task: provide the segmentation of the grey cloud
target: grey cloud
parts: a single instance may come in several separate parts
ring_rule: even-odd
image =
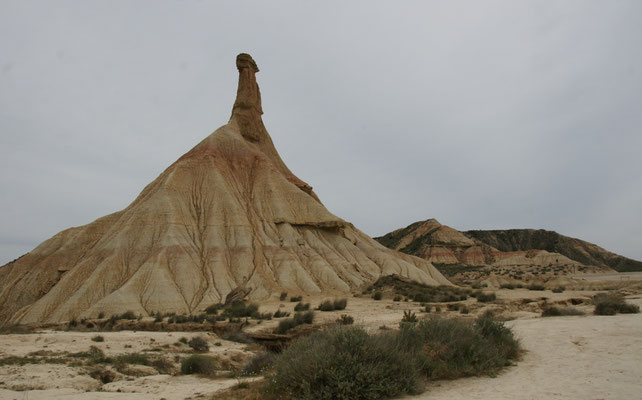
[[[515,2],[511,1],[429,2],[325,2],[313,5],[300,2],[14,2],[5,2],[0,17],[0,171],[0,263],[10,261],[62,229],[86,223],[124,207],[169,164],[228,119],[235,94],[236,76],[234,56],[247,51],[257,60],[267,126],[282,157],[296,174],[313,186],[329,210],[370,234],[377,235],[431,216],[458,229],[531,227],[551,229],[593,242],[626,256],[642,260],[642,134],[642,52],[638,43],[642,33],[638,18],[642,9],[638,1]]]

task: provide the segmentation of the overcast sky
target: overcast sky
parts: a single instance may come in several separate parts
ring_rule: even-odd
[[[587,240],[636,260],[642,258],[642,1],[549,1],[337,2],[84,1],[1,1],[0,27],[0,264],[18,257],[64,228],[86,224],[104,215],[125,208],[141,190],[175,160],[229,119],[237,85],[236,54],[248,51],[257,62],[266,125],[283,159],[293,172],[312,186],[329,210],[374,237],[429,217],[458,229],[543,228]]]

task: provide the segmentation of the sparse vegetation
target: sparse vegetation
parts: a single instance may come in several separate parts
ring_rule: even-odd
[[[252,339],[244,333],[241,331],[229,331],[221,335],[222,339],[239,343],[248,344],[248,343],[252,343]]]
[[[410,311],[411,310],[405,310],[401,322],[404,323],[414,323],[418,322],[418,320],[415,313]]]
[[[327,399],[378,399],[417,393],[420,376],[434,379],[486,374],[492,375],[518,356],[519,346],[511,331],[501,323],[493,320],[492,315],[487,314],[474,321],[433,319],[411,324],[402,324],[400,331],[385,331],[371,335],[361,328],[351,327],[340,327],[301,338],[294,343],[279,356],[274,364],[275,374],[268,379],[268,389],[270,393],[306,400]]]
[[[490,292],[474,291],[476,292],[471,293],[471,297],[477,298],[476,299],[480,302],[488,302],[495,301],[496,299],[496,295],[494,292]]]
[[[311,304],[307,303],[300,302],[295,305],[294,310],[296,312],[302,311],[306,311],[310,309],[310,305]]]
[[[275,330],[275,333],[283,334],[299,325],[306,324],[312,324],[314,317],[314,312],[311,310],[304,312],[299,312],[295,313],[293,318],[286,319],[279,322],[279,324]]]
[[[281,301],[285,301],[287,297],[288,293],[286,292],[282,292],[280,295],[279,300]]]
[[[536,291],[541,291],[545,290],[545,287],[543,285],[539,284],[531,284],[527,286],[528,291],[529,290]]]
[[[594,315],[614,315],[617,313],[639,313],[640,309],[637,305],[626,303],[624,297],[618,293],[601,293],[593,296],[593,302],[595,305]]]
[[[374,290],[373,299],[377,292],[381,292],[386,288],[391,288],[396,296],[401,300],[401,296],[419,303],[434,302],[449,302],[465,300],[468,296],[471,290],[449,286],[429,286],[395,275],[390,275],[379,278],[372,286],[368,288],[368,292]]]
[[[339,310],[343,310],[346,308],[347,304],[347,299],[343,298],[345,299],[325,300],[319,305],[318,309],[325,312]]]
[[[251,375],[259,375],[263,374],[271,368],[277,356],[273,353],[263,351],[258,353],[253,357],[249,361],[242,369],[241,374],[246,376]]]
[[[302,301],[303,297],[304,296],[298,295],[300,296],[291,296],[290,298],[290,302],[298,302]]]
[[[563,286],[559,286],[552,289],[553,294],[554,293],[563,293],[565,291],[565,287]]]
[[[570,307],[566,307],[562,308],[562,307],[551,306],[544,308],[541,315],[542,317],[565,316],[577,316],[584,315],[584,312],[575,308]]]
[[[193,337],[187,344],[196,352],[197,352],[201,353],[209,351],[209,345],[206,339],[202,337]]]
[[[343,314],[338,320],[337,318],[337,323],[340,325],[350,325],[354,323],[354,319],[352,316],[345,314]]]
[[[381,300],[383,296],[383,293],[380,291],[375,291],[372,297],[375,300]]]
[[[91,340],[95,342],[104,342],[104,337],[100,335],[97,335],[91,338]]]
[[[276,318],[280,318],[287,317],[291,314],[289,312],[285,312],[278,310],[274,313],[273,317]]]
[[[215,376],[217,369],[217,361],[215,358],[202,355],[191,355],[183,360],[181,363],[181,373],[185,375],[192,374],[199,374],[209,376]]]

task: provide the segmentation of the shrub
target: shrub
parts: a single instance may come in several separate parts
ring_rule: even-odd
[[[541,317],[564,316],[574,316],[583,315],[585,314],[581,311],[571,307],[563,308],[552,306],[545,308],[542,312]]]
[[[290,298],[290,302],[300,302],[302,300],[303,296],[299,295],[301,296],[291,296]]]
[[[411,310],[407,310],[405,311],[401,321],[403,323],[416,323],[418,320],[415,313],[410,311]]]
[[[104,384],[108,383],[113,382],[116,377],[116,374],[112,371],[106,369],[100,368],[91,371],[89,374],[92,378],[99,380]]]
[[[519,345],[511,330],[499,322],[494,320],[492,314],[488,313],[480,317],[472,323],[464,320],[444,319],[432,319],[421,322],[413,328],[402,329],[401,333],[413,348],[413,341],[418,341],[422,346],[420,365],[421,370],[427,377],[435,379],[445,378],[447,379],[465,376],[486,374],[493,375],[518,355]]]
[[[241,371],[242,375],[260,375],[264,373],[271,368],[276,358],[275,354],[263,351],[258,353],[247,362]]]
[[[287,297],[288,293],[286,292],[282,292],[280,295],[279,300],[281,301],[285,301]]]
[[[382,292],[380,291],[375,291],[372,297],[375,300],[381,300],[383,296]]]
[[[469,310],[466,306],[462,306],[460,310],[460,313],[463,314],[469,314]]]
[[[354,319],[352,316],[345,314],[343,314],[337,321],[338,324],[343,325],[350,325],[354,323]]]
[[[221,335],[222,339],[239,343],[248,344],[254,342],[251,338],[241,331],[228,331]]]
[[[615,293],[607,294],[601,293],[594,296],[593,301],[595,305],[594,315],[614,315],[619,312],[622,313],[639,313],[639,307],[636,305],[626,303],[624,298],[621,294]]]
[[[291,314],[288,312],[283,312],[279,310],[278,310],[274,313],[273,317],[276,318],[288,317]]]
[[[300,302],[295,305],[294,310],[295,312],[302,311],[306,311],[310,309],[310,305],[311,304],[307,303]]]
[[[312,324],[314,317],[314,312],[310,310],[305,312],[298,312],[293,316],[295,317],[280,321],[279,324],[275,330],[275,333],[282,334],[299,325],[306,324]]]
[[[528,290],[537,291],[541,291],[545,290],[545,287],[543,285],[539,284],[530,284],[527,288]]]
[[[181,363],[181,373],[185,375],[190,374],[201,374],[209,376],[213,376],[216,374],[217,366],[217,360],[211,357],[200,355],[191,355],[183,360]]]
[[[554,293],[561,293],[565,291],[565,287],[563,286],[558,286],[560,287],[553,288],[552,291]]]
[[[219,303],[215,304],[213,304],[209,306],[204,310],[206,314],[217,314],[219,310],[220,310],[223,308],[223,304]]]
[[[295,313],[293,320],[299,325],[302,324],[312,324],[314,317],[314,312],[312,311],[308,311],[304,312],[299,312]]]
[[[395,334],[387,333],[370,336],[362,328],[345,327],[317,333],[299,339],[283,352],[275,362],[275,374],[268,380],[269,390],[276,393],[283,393],[302,400],[327,399],[380,399],[415,392],[417,387],[417,376],[413,359],[400,351]]]
[[[206,339],[202,337],[195,337],[190,340],[189,340],[188,344],[195,352],[199,352],[201,353],[209,351],[209,345]]]
[[[500,289],[507,289],[512,290],[516,288],[516,285],[509,283],[505,283],[507,284],[502,284],[500,285]]]
[[[97,317],[99,319],[101,319],[105,317],[105,313],[101,311],[101,313],[100,311]]]
[[[341,299],[335,299],[333,303],[335,311],[336,310],[344,310],[347,306],[347,299],[345,298]]]
[[[476,298],[479,302],[490,302],[496,300],[496,294],[492,292],[488,293],[487,293],[480,291],[476,291],[471,294],[471,296]]]
[[[258,305],[253,303],[247,304],[240,300],[235,300],[224,308],[222,315],[229,318],[239,318],[250,317],[254,314],[258,312]]]
[[[104,342],[104,337],[99,335],[95,336],[90,339],[95,342]]]
[[[393,299],[394,302],[398,302],[402,300],[402,297],[398,295],[396,295]]]
[[[326,311],[343,310],[346,308],[347,304],[347,299],[343,298],[345,299],[326,300],[321,303],[318,308],[321,311]]]

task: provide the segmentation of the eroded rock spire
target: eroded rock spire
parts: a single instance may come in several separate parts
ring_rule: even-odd
[[[260,71],[255,62],[249,54],[241,53],[236,57],[236,63],[239,73],[239,80],[236,99],[233,107],[231,119],[237,122],[242,135],[247,139],[253,141],[261,141],[267,134],[266,128],[263,124],[261,116],[263,112],[261,104],[261,97],[259,87],[257,83],[255,74]]]

